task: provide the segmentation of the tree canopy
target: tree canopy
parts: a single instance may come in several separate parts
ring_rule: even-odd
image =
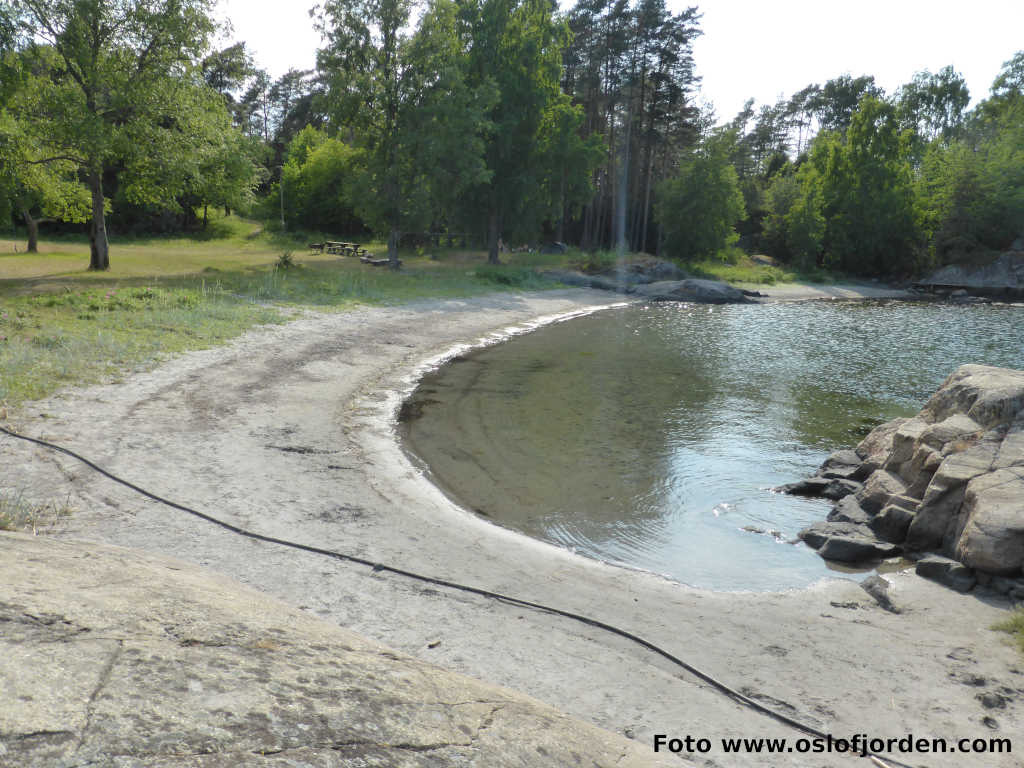
[[[119,231],[204,227],[209,207],[257,211],[275,221],[280,214],[289,228],[384,237],[394,267],[402,239],[440,232],[467,234],[498,260],[500,242],[570,241],[589,249],[613,247],[687,257],[712,255],[731,242],[808,268],[825,266],[857,274],[901,274],[1006,248],[1023,233],[1024,51],[1010,58],[993,80],[991,91],[973,109],[964,78],[951,67],[919,73],[888,95],[870,74],[842,74],[766,105],[751,101],[717,128],[712,104],[698,102],[700,81],[692,53],[702,17],[695,6],[671,11],[664,0],[581,0],[562,10],[549,0],[322,0],[312,13],[323,38],[315,70],[292,69],[276,78],[256,67],[246,42],[227,40],[214,49],[213,0],[0,0],[0,216],[24,223],[32,246],[41,222],[89,223],[92,269],[109,267],[108,224]]]
[[[74,165],[88,187],[91,201],[90,223],[91,269],[109,268],[109,248],[106,227],[105,175],[117,168],[124,182],[129,202],[168,201],[188,178],[197,190],[203,186],[194,177],[202,162],[192,141],[204,132],[203,119],[214,116],[190,71],[206,50],[214,26],[211,18],[212,0],[79,0],[20,0],[0,4],[0,17],[21,39],[21,53],[31,66],[44,68],[46,77],[36,78],[23,121],[31,145],[55,150],[57,154],[30,161],[39,164],[60,160]]]

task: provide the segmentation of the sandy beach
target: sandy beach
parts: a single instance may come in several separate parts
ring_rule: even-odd
[[[899,614],[884,611],[852,580],[839,577],[785,593],[717,593],[697,590],[648,574],[602,564],[510,532],[462,510],[437,489],[403,452],[394,435],[394,413],[420,373],[459,351],[577,313],[600,310],[620,298],[600,291],[571,289],[529,294],[502,294],[329,314],[303,313],[287,325],[257,329],[224,347],[188,354],[110,384],[66,391],[11,413],[10,423],[24,433],[64,445],[156,493],[248,529],[579,612],[638,634],[766,705],[842,739],[862,733],[874,738],[1015,738],[1024,732],[1024,659],[991,625],[1005,616],[1006,602],[982,593],[960,595],[907,572],[888,576]],[[425,661],[527,693],[570,715],[652,746],[655,734],[710,739],[710,751],[681,755],[681,764],[705,766],[821,766],[869,764],[836,754],[724,754],[721,738],[799,738],[803,735],[741,705],[635,644],[565,619],[436,588],[334,560],[247,540],[131,493],[69,458],[4,437],[0,439],[1,485],[38,499],[68,498],[76,511],[56,535],[173,556],[225,574],[306,611]],[[1019,766],[1024,737],[1010,755],[892,754],[892,758],[913,766]],[[813,298],[809,288],[763,289],[773,299]],[[875,294],[837,285],[820,293],[844,299]],[[987,710],[977,696],[984,691],[1001,692],[1004,706]]]

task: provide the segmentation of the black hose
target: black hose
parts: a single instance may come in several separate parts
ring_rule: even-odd
[[[375,572],[385,572],[431,584],[481,596],[508,604],[564,617],[627,639],[664,658],[739,703],[806,734],[828,740],[829,734],[769,708],[718,680],[651,642],[618,627],[580,614],[488,590],[417,573],[356,556],[268,536],[247,530],[204,513],[164,498],[115,475],[70,449],[40,439],[19,434],[0,425],[0,431],[14,438],[32,443],[70,456],[111,480],[157,502],[192,515],[234,533],[252,539],[368,566]],[[906,764],[872,753],[855,756],[875,758],[898,768],[914,768]]]

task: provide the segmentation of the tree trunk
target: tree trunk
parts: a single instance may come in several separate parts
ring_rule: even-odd
[[[593,203],[591,202],[585,206],[583,214],[583,228],[582,235],[580,239],[580,248],[588,252],[591,248],[592,238],[591,233],[593,222]]]
[[[560,178],[559,203],[559,215],[556,233],[556,240],[559,242],[564,242],[565,198],[565,180],[566,172],[564,167]]]
[[[653,166],[653,151],[649,146],[648,151],[648,158],[645,194],[643,208],[643,217],[639,250],[643,252],[647,252],[648,228],[648,224],[650,211],[651,201]]]
[[[92,200],[92,218],[90,228],[90,270],[109,270],[109,247],[105,222],[104,199],[102,181],[102,173],[98,170],[92,170],[89,175],[89,184]]]
[[[499,217],[496,204],[492,203],[488,218],[488,263],[493,264],[500,264],[498,242],[500,234]]]
[[[390,228],[388,242],[388,268],[397,271],[400,267],[398,255],[398,249],[400,238],[400,231],[397,225],[393,224]]]
[[[203,222],[202,226],[204,230],[207,229],[208,223],[208,205],[204,203],[204,209]]]
[[[26,225],[28,238],[27,253],[38,253],[38,221],[33,217],[28,209],[23,207],[21,212]]]

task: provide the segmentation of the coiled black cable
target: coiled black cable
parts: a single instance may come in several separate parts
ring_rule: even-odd
[[[162,497],[115,475],[74,451],[48,441],[20,434],[0,425],[0,432],[16,439],[26,441],[68,455],[109,479],[159,503],[189,514],[241,536],[260,541],[367,566],[375,572],[385,572],[430,584],[477,595],[512,605],[560,616],[613,634],[626,639],[671,662],[726,696],[743,705],[803,733],[825,740],[831,738],[825,732],[763,705],[642,637],[615,626],[584,615],[492,591],[410,571],[356,556],[265,535],[245,529]],[[881,765],[899,768],[915,768],[906,764],[870,752],[851,756],[870,758]]]

